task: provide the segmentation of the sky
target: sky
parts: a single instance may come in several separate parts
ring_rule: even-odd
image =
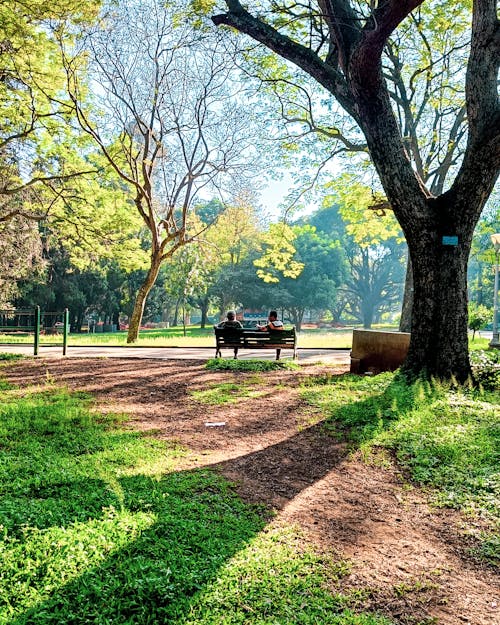
[[[282,213],[283,204],[287,195],[293,187],[293,180],[291,174],[283,171],[281,180],[273,180],[264,188],[260,194],[260,203],[266,215],[274,221],[278,220]],[[316,204],[309,204],[307,208],[299,214],[306,214],[311,212],[317,208]]]

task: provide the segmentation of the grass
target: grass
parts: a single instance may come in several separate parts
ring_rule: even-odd
[[[141,330],[138,341],[130,347],[210,347],[215,345],[213,328],[210,326],[203,329],[199,327],[188,326],[185,335],[182,327],[176,327],[165,329],[149,329]],[[299,334],[299,347],[348,348],[352,345],[352,331],[332,329],[328,331],[305,330]],[[127,333],[123,331],[112,333],[78,334],[70,334],[68,338],[68,346],[74,346],[85,345],[126,346]],[[28,334],[23,335],[11,334],[0,334],[0,343],[33,344],[33,336]],[[52,344],[62,345],[62,335],[40,335],[40,343],[45,345]]]
[[[257,359],[235,360],[237,359],[214,359],[207,360],[206,368],[215,371],[231,371],[254,372],[261,372],[277,370],[296,370],[300,369],[300,365],[293,361],[268,361]]]
[[[4,353],[0,352],[0,361],[18,360],[24,357],[23,355],[19,354],[8,353]]]
[[[487,529],[478,536],[478,554],[493,564],[500,565],[500,542],[497,537],[500,526],[500,429],[499,417],[500,392],[452,388],[440,384],[419,381],[410,386],[393,374],[386,373],[372,378],[351,376],[333,377],[324,376],[308,382],[302,389],[302,397],[319,409],[326,420],[325,426],[338,436],[339,428],[345,429],[354,445],[361,448],[367,456],[375,450],[384,449],[393,454],[413,482],[428,489],[435,505],[460,510],[471,518],[482,519]]]
[[[174,471],[175,464],[188,450],[124,428],[120,418],[95,413],[89,397],[54,387],[18,389],[4,383],[0,408],[0,557],[3,565],[0,577],[0,625],[109,625],[206,625],[235,624],[386,625],[390,622],[376,615],[353,612],[360,595],[337,594],[330,588],[348,572],[348,564],[327,554],[319,554],[307,545],[297,527],[277,527],[264,510],[241,502],[228,482],[216,473],[206,470]]]
[[[223,383],[211,385],[208,389],[199,390],[190,392],[190,395],[198,402],[203,404],[220,405],[238,403],[245,399],[255,398],[260,396],[264,393],[255,388],[255,383],[260,380],[254,380],[253,383],[249,381],[237,384],[232,382]]]
[[[489,349],[489,344],[491,340],[487,338],[483,338],[477,335],[473,340],[471,336],[469,342],[469,351],[485,350]]]
[[[182,325],[170,328],[160,329],[147,329],[141,330],[138,340],[132,345],[127,345],[127,331],[119,331],[114,333],[72,334],[68,335],[68,346],[127,346],[131,348],[138,347],[214,347],[214,337],[212,325],[202,329],[197,326],[187,326],[185,335]],[[352,329],[304,329],[298,336],[298,346],[304,348],[319,348],[350,349],[352,345]],[[0,334],[0,344],[33,344],[33,335],[27,334]],[[40,335],[40,345],[62,345],[63,339],[62,335]],[[489,339],[482,338],[476,334],[475,340],[470,339],[468,347],[472,350],[488,349]],[[385,326],[379,329],[394,330],[398,328]]]
[[[221,569],[217,580],[206,587],[183,624],[188,625],[219,625],[229,623],[245,625],[249,623],[258,625],[293,624],[315,625],[321,623],[332,625],[379,625],[390,623],[386,619],[366,614],[356,614],[348,607],[352,600],[340,594],[331,593],[325,585],[327,579],[333,582],[341,580],[349,571],[348,563],[335,561],[329,554],[321,556],[303,547],[303,537],[297,528],[276,528],[271,525]]]
[[[18,389],[2,381],[0,415],[0,625],[164,625],[389,625],[387,618],[360,611],[370,588],[345,593],[338,590],[351,565],[331,554],[316,552],[296,526],[282,526],[263,509],[243,503],[226,480],[209,470],[175,471],[175,465],[190,451],[123,427],[123,418],[95,413],[90,397],[55,387]],[[380,449],[399,463],[410,480],[427,489],[435,505],[460,510],[472,519],[482,519],[472,541],[479,557],[493,565],[500,564],[500,474],[499,392],[452,388],[440,384],[420,381],[408,386],[395,373],[371,377],[322,375],[310,378],[301,388],[301,394],[331,433],[347,435],[368,460],[380,459]],[[194,398],[203,403],[222,397],[230,400],[259,390],[259,370],[253,376],[236,384],[213,385]],[[402,594],[412,590],[401,586],[394,589]],[[250,361],[224,361],[244,365]]]

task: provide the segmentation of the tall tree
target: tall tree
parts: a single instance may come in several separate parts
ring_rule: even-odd
[[[486,209],[477,225],[472,243],[468,274],[469,278],[469,301],[492,308],[494,296],[494,273],[492,269],[495,264],[495,252],[491,242],[491,235],[500,232],[500,216],[499,193],[494,193],[491,198]]]
[[[233,292],[230,282],[236,268],[258,246],[261,233],[261,229],[253,195],[250,191],[244,191],[234,198],[233,202],[222,210],[218,211],[217,218],[210,226],[199,243],[200,263],[199,273],[203,279],[199,281],[193,295],[201,309],[202,315],[202,328],[206,322],[209,306],[211,302],[217,303],[222,316],[229,306],[238,306],[242,301],[232,299]],[[206,216],[210,221],[210,213]]]
[[[82,42],[82,56],[66,57],[69,87],[81,126],[95,141],[113,168],[126,184],[150,236],[150,261],[147,276],[138,291],[129,326],[128,343],[137,339],[146,299],[157,277],[162,263],[178,249],[196,238],[207,226],[201,222],[200,231],[192,230],[193,207],[200,194],[210,192],[226,199],[236,177],[244,178],[244,166],[252,152],[249,119],[237,102],[235,89],[228,84],[233,67],[218,36],[203,36],[190,26],[185,14],[181,13],[182,3],[148,0],[139,4],[119,0],[106,7],[101,28],[92,30]],[[90,61],[83,69],[90,73],[90,82],[99,85],[94,94],[96,109],[85,108],[84,97],[87,83],[82,81],[82,63],[90,55]]]
[[[336,206],[345,226],[344,248],[350,268],[343,293],[347,301],[346,309],[368,328],[380,319],[381,314],[385,312],[395,313],[401,302],[403,289],[404,264],[406,252],[401,230],[391,210],[383,208],[387,203],[368,188],[356,182],[351,175],[343,175],[334,180],[329,186],[333,193],[323,200]],[[379,210],[374,210],[373,206],[380,206]]]
[[[45,263],[42,256],[43,245],[36,222],[19,215],[17,215],[4,223],[1,229],[0,244],[0,307],[11,307],[19,291],[19,282],[26,278],[43,274]]]
[[[406,247],[401,239],[402,235],[399,227],[391,211],[378,211],[378,215],[368,207],[373,200],[371,190],[356,184],[350,176],[342,176],[330,185],[330,192],[324,199],[324,207],[307,217],[307,222],[313,225],[320,231],[339,241],[344,253],[347,265],[344,281],[338,290],[338,297],[330,309],[335,319],[340,319],[343,314],[347,313],[368,328],[379,319],[384,312],[396,313],[401,301],[405,251]]]
[[[339,287],[344,277],[344,259],[339,241],[331,238],[323,232],[317,232],[315,227],[310,225],[296,225],[291,228],[293,238],[289,237],[290,251],[286,250],[285,259],[276,258],[276,245],[264,246],[263,255],[254,264],[261,268],[258,273],[266,283],[273,283],[277,285],[273,307],[283,308],[294,325],[300,331],[305,312],[309,310],[329,309],[333,307]],[[291,273],[287,270],[291,267],[296,267]]]
[[[66,185],[77,175],[92,168],[80,162],[76,168],[71,158],[67,158],[74,150],[77,139],[70,122],[65,94],[65,74],[57,54],[57,44],[53,29],[63,22],[69,22],[73,25],[91,21],[96,15],[99,3],[82,3],[75,0],[56,0],[46,3],[35,0],[0,2],[0,115],[2,119],[0,130],[0,225],[17,216],[37,220],[43,220],[53,205],[60,202],[66,191]]]
[[[422,180],[434,195],[441,194],[450,175],[455,172],[466,145],[465,101],[461,73],[455,69],[466,64],[466,52],[469,39],[469,18],[470,6],[446,0],[439,3],[424,3],[387,42],[382,60],[384,76],[388,83],[390,96],[409,157]],[[280,63],[261,50],[258,56],[253,48],[251,70],[264,82],[260,92],[268,95],[264,111],[272,110],[270,102],[279,102],[278,116],[275,111],[271,121],[280,128],[277,143],[286,148],[284,164],[294,172],[295,186],[286,198],[289,209],[303,206],[305,200],[315,195],[321,179],[328,179],[332,158],[335,165],[356,173],[365,185],[371,177],[371,184],[378,187],[371,164],[367,158],[367,143],[340,107],[323,97],[320,84],[314,85],[307,74],[293,73],[285,63]],[[401,320],[401,330],[411,331],[412,282],[411,263],[408,263],[407,284]],[[294,14],[296,7],[290,5],[287,10],[296,27],[300,22]]]
[[[410,375],[426,373],[445,378],[467,379],[471,373],[468,355],[467,312],[467,265],[474,228],[498,177],[500,161],[500,109],[497,88],[497,77],[500,60],[500,31],[495,0],[473,0],[471,12],[472,22],[470,49],[463,78],[465,82],[467,124],[467,137],[464,155],[454,179],[443,192],[434,193],[426,185],[413,162],[391,102],[390,87],[383,70],[383,54],[392,37],[418,7],[438,4],[429,0],[384,0],[362,3],[352,0],[319,1],[293,5],[283,2],[261,3],[254,9],[248,10],[237,0],[225,0],[226,12],[215,15],[213,20],[216,25],[226,24],[252,37],[312,76],[354,120],[366,139],[366,145],[389,202],[405,234],[413,267],[414,287],[411,342],[403,370]]]
[[[375,246],[362,246],[356,245],[347,251],[347,255],[350,268],[349,274],[342,289],[345,300],[345,310],[362,323],[364,328],[370,329],[372,324],[379,321],[383,313],[396,313],[401,302],[404,280],[404,266],[400,249],[392,240]]]

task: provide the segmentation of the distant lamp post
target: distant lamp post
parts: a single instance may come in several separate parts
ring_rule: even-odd
[[[491,240],[495,250],[495,267],[494,290],[493,328],[493,335],[489,346],[495,348],[500,348],[498,324],[498,301],[499,279],[499,265],[500,243],[500,233],[491,235]]]

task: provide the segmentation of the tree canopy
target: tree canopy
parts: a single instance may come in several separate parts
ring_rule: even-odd
[[[195,240],[208,226],[196,216],[196,203],[205,192],[218,193],[221,200],[228,201],[236,179],[243,181],[253,154],[252,127],[244,108],[238,100],[236,82],[230,80],[234,67],[218,34],[202,36],[181,11],[180,3],[149,0],[140,4],[114,2],[107,5],[102,21],[81,40],[81,53],[75,55],[73,50],[67,51],[61,38],[71,96],[80,125],[94,141],[111,167],[122,180],[148,232],[150,259],[148,273],[138,292],[129,328],[128,342],[134,342],[137,338],[146,299],[158,275],[161,265],[181,247]],[[99,85],[94,94],[92,107],[84,96],[93,84]]]
[[[65,184],[82,171],[67,156],[75,151],[73,147],[78,135],[72,127],[65,97],[65,75],[58,58],[55,29],[64,22],[80,25],[94,20],[99,3],[83,3],[72,0],[57,0],[49,3],[32,0],[25,2],[14,1],[0,4],[0,114],[3,120],[0,130],[0,224],[18,215],[38,220],[43,219],[54,204],[60,202],[65,193]],[[92,169],[87,163],[83,171]]]
[[[470,45],[458,41],[459,34],[452,26],[456,14],[453,2],[439,3],[429,0],[382,0],[368,3],[349,0],[308,2],[304,5],[263,1],[246,8],[237,0],[222,2],[202,2],[203,8],[211,10],[215,25],[227,25],[249,36],[309,75],[320,85],[331,108],[344,111],[361,132],[387,198],[407,240],[413,269],[415,294],[412,310],[412,332],[408,356],[403,369],[408,375],[427,374],[464,380],[470,376],[467,335],[467,264],[474,227],[498,177],[500,160],[500,110],[497,87],[497,78],[500,59],[500,31],[495,0],[475,0],[463,7],[471,20]],[[413,19],[420,37],[424,38],[435,20],[441,20],[438,30],[447,30],[455,40],[448,59],[455,69],[446,80],[459,79],[464,86],[465,106],[451,111],[447,123],[457,144],[463,140],[463,155],[450,177],[436,171],[435,180],[446,181],[446,188],[434,187],[421,176],[426,167],[432,171],[443,157],[440,151],[422,136],[430,129],[418,126],[424,112],[430,120],[436,101],[432,91],[437,80],[424,81],[430,70],[428,53],[415,58],[417,71],[412,71],[404,55],[393,58],[392,65],[403,64],[399,75],[406,86],[397,90],[383,63]],[[395,94],[421,96],[422,106],[401,106],[404,115],[399,115],[390,97]],[[420,167],[410,146],[412,131],[419,145],[428,144],[429,165]],[[426,23],[419,18],[424,14],[431,17]],[[439,106],[447,106],[443,99]]]

